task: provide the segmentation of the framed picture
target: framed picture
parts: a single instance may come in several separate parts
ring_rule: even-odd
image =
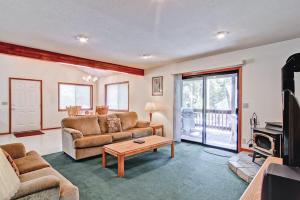
[[[152,96],[163,96],[163,76],[158,76],[160,77],[152,77]]]

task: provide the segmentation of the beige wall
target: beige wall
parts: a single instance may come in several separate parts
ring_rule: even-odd
[[[98,101],[104,104],[104,84],[107,83],[129,80],[130,84],[130,109],[137,111],[139,115],[146,119],[147,116],[143,109],[146,102],[151,101],[159,103],[164,109],[162,112],[154,114],[154,121],[164,122],[165,127],[168,138],[173,136],[173,91],[174,83],[173,74],[186,72],[212,69],[239,64],[246,60],[246,64],[243,68],[243,103],[248,103],[249,107],[243,109],[242,130],[242,139],[243,147],[247,147],[246,142],[250,137],[249,119],[255,111],[257,114],[263,127],[265,121],[282,121],[281,111],[282,107],[281,98],[281,68],[284,64],[286,60],[290,55],[299,51],[300,47],[300,39],[295,39],[287,41],[248,49],[218,55],[204,58],[197,59],[156,68],[146,71],[145,77],[141,77],[126,75],[121,75],[103,78],[100,79],[98,88],[99,92]],[[151,95],[151,78],[154,76],[164,76],[164,96],[160,97],[155,97]]]
[[[71,66],[62,65],[62,64],[31,59],[0,54],[0,113],[0,133],[4,133],[8,132],[8,119],[9,121],[8,112],[8,77],[24,78],[35,79],[39,79],[43,81],[43,124],[44,128],[60,127],[60,120],[66,116],[66,112],[58,112],[58,82],[83,83],[82,76],[87,74],[82,72]],[[97,89],[94,86],[94,104],[96,104]]]

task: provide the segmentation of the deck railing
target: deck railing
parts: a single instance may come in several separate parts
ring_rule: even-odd
[[[232,112],[231,110],[208,110],[210,109],[206,110],[206,127],[210,128],[214,128],[224,130],[231,130],[231,124],[232,116],[231,118]],[[198,126],[203,126],[203,110],[201,109],[194,109],[194,117],[195,125]]]

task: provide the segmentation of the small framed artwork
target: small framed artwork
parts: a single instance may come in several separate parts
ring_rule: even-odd
[[[160,77],[152,77],[152,96],[163,96],[163,76],[158,76]]]

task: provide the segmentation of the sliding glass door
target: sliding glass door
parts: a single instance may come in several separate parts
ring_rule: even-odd
[[[211,146],[237,151],[237,138],[238,136],[237,131],[238,121],[237,117],[238,105],[238,72],[227,72],[225,73],[211,74],[194,77],[188,77],[183,80],[181,118],[182,120],[181,139],[202,143]]]

